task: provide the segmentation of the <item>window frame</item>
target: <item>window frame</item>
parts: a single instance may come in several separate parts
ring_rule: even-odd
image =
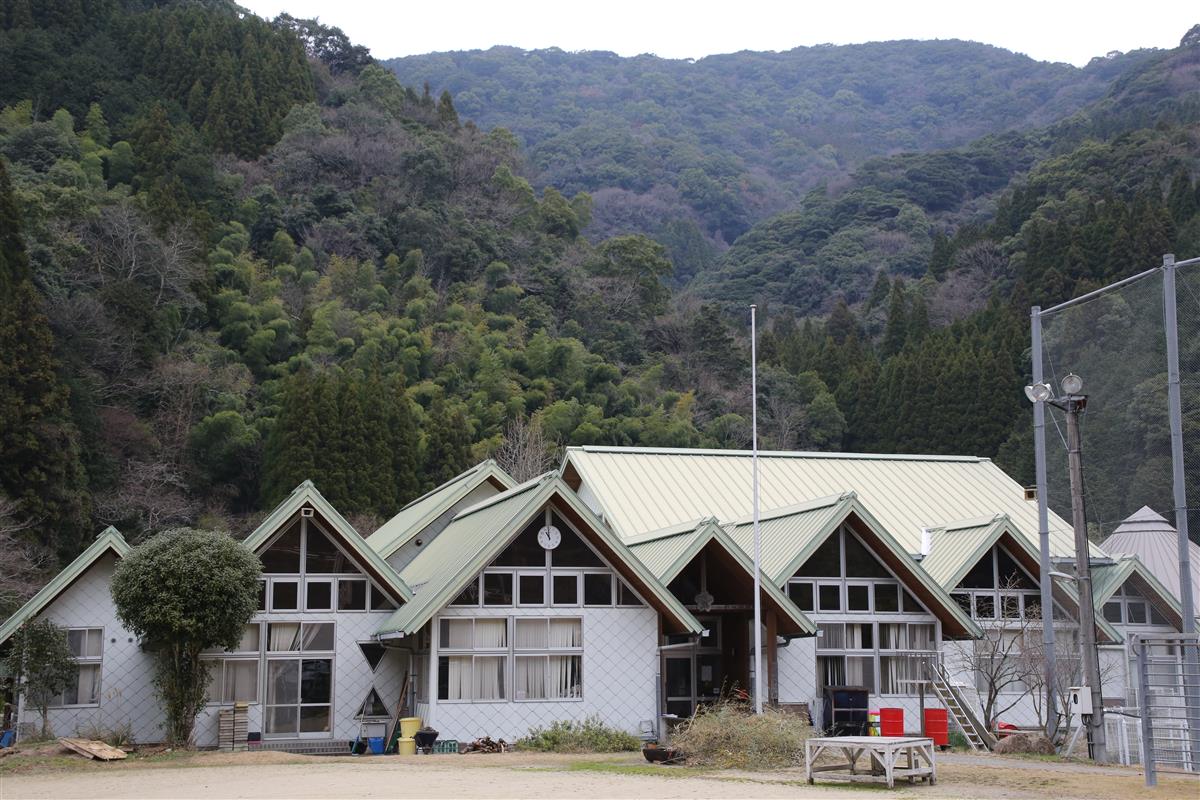
[[[100,656],[73,655],[76,667],[81,671],[85,668],[96,670],[96,676],[94,693],[95,701],[73,703],[57,702],[60,698],[65,698],[65,689],[51,697],[47,707],[54,709],[65,709],[99,707],[101,703],[103,690],[103,662],[106,639],[106,628],[102,626],[69,626],[62,629],[68,636],[72,632],[82,631],[86,635],[83,648],[86,651],[87,639],[91,633],[96,632],[99,638],[100,650]],[[77,673],[75,689],[78,693],[79,678]]]

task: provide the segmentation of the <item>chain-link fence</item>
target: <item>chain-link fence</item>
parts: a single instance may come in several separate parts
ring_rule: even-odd
[[[1196,666],[1200,661],[1200,642],[1197,635],[1131,636],[1131,644],[1136,657],[1140,730],[1140,747],[1147,785],[1155,785],[1157,771],[1200,773],[1200,708],[1188,698],[1188,680],[1185,676],[1191,671],[1191,685],[1197,681]]]
[[[1171,522],[1175,523],[1168,390],[1167,342],[1164,297],[1164,269],[1151,269],[1126,281],[1040,313],[1044,381],[1059,395],[1062,378],[1071,373],[1081,376],[1088,406],[1081,419],[1086,507],[1090,539],[1100,542],[1128,517],[1147,505]],[[1184,262],[1175,268],[1180,375],[1190,537],[1200,543],[1200,263]],[[1050,508],[1069,522],[1072,515],[1064,412],[1049,403],[1046,412],[1047,500]]]

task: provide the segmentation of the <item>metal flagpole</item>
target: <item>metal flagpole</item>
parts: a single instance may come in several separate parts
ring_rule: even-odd
[[[1040,591],[1046,719],[1046,731],[1049,739],[1054,742],[1058,730],[1056,662],[1056,649],[1053,610],[1053,585],[1049,530],[1045,429],[1045,402],[1034,403],[1035,474],[1038,510],[1040,573]],[[1041,309],[1037,305],[1031,311],[1032,367],[1034,385],[1044,383],[1043,367]]]
[[[751,304],[750,309],[751,333],[752,388],[752,468],[754,567],[754,671],[755,675],[754,698],[755,714],[761,714],[763,709],[762,638],[761,601],[761,540],[759,518],[759,487],[757,421],[757,379],[756,356],[756,305]]]

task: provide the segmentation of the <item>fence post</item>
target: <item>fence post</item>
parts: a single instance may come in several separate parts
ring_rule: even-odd
[[[1136,655],[1138,676],[1138,703],[1141,726],[1142,753],[1145,772],[1145,785],[1156,786],[1157,782],[1149,695],[1148,662],[1146,647],[1140,636],[1134,633],[1131,637],[1131,643]]]

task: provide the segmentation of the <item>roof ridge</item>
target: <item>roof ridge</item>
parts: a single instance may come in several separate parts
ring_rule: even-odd
[[[557,471],[548,471],[525,482],[483,500],[458,512],[450,521],[456,521],[496,504],[521,494],[540,485],[550,479],[557,477]]]
[[[711,523],[720,527],[720,521],[712,515],[646,532],[638,533],[622,540],[629,547],[695,532],[697,530]]]
[[[1012,523],[1011,517],[1005,513],[997,513],[995,514],[957,520],[928,528],[932,532],[950,532],[982,527],[1003,521]]]
[[[802,502],[774,508],[759,512],[759,521],[778,519],[783,517],[832,507],[849,500],[857,499],[857,493],[851,490],[834,495],[830,495]],[[737,517],[721,524],[725,526],[740,526],[753,523],[753,514]]]
[[[966,462],[979,463],[992,461],[991,459],[977,456],[956,455],[900,454],[832,452],[820,451],[783,451],[761,450],[757,452],[758,458],[816,458],[862,460],[891,460],[945,462]],[[593,445],[567,446],[567,452],[607,453],[636,455],[641,454],[711,456],[734,457],[748,457],[754,455],[753,451],[693,448],[635,447]]]

